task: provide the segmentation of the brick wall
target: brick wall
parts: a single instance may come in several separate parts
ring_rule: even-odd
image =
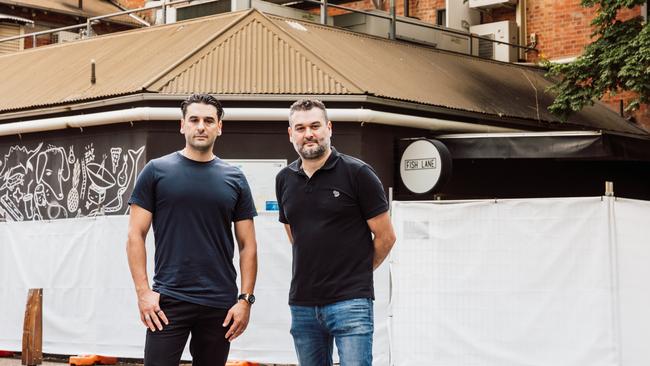
[[[355,9],[362,10],[366,10],[375,9],[371,0],[363,0],[361,1],[356,1],[348,3],[340,4],[343,6]],[[332,8],[328,8],[328,16],[334,16],[342,14],[347,13],[346,11],[340,9]],[[309,11],[315,14],[319,14],[320,10],[319,8],[314,8]]]
[[[436,24],[436,9],[445,9],[445,0],[409,0],[409,16],[413,17],[432,24]],[[368,10],[375,9],[372,0],[361,0],[340,4],[343,6],[361,10]],[[404,15],[404,0],[395,0],[396,14],[400,16]],[[328,15],[333,16],[345,13],[343,10],[333,8],[329,8]],[[389,11],[389,0],[384,0],[384,6],[379,10]],[[319,13],[319,9],[317,8],[310,10],[315,14]]]
[[[436,15],[436,10],[445,8],[445,0],[415,0],[410,2],[410,15],[423,21],[428,22],[434,24],[437,22]]]
[[[527,20],[527,35],[535,34],[537,41],[537,49],[541,50],[539,54],[529,53],[528,61],[537,62],[539,58],[558,59],[576,56],[582,53],[584,46],[591,42],[592,27],[590,25],[594,13],[593,9],[581,7],[580,0],[527,0],[526,4]]]
[[[537,37],[537,49],[541,51],[537,56],[534,52],[528,53],[528,61],[536,62],[541,57],[552,60],[579,56],[583,51],[585,46],[592,42],[593,28],[590,24],[595,14],[594,8],[585,8],[580,5],[580,0],[527,0],[527,35],[535,33]],[[627,117],[631,117],[640,125],[650,131],[650,112],[646,104],[638,111]],[[627,106],[633,93],[620,93],[613,97],[607,96],[602,100],[615,111],[619,112],[619,104],[622,99]],[[619,19],[624,20],[641,15],[640,6],[633,9],[622,9],[619,14]]]
[[[516,10],[512,8],[508,7],[504,7],[502,8],[496,8],[492,10],[492,11],[488,13],[483,15],[483,23],[487,23],[494,22],[503,21],[507,20],[516,21]]]
[[[142,8],[145,4],[145,0],[117,0],[117,3],[123,7],[130,9]]]

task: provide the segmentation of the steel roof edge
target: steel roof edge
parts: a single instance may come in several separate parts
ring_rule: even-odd
[[[457,108],[449,106],[434,106],[441,109],[446,113],[453,111],[457,111],[463,115],[483,119],[487,118],[497,123],[504,123],[507,121],[514,121],[514,123],[520,123],[524,121],[530,124],[534,124],[542,128],[551,128],[559,126],[576,129],[592,130],[602,130],[612,134],[635,136],[635,134],[605,129],[606,128],[592,127],[588,126],[582,123],[580,119],[587,119],[588,116],[581,115],[585,111],[576,112],[569,116],[569,120],[563,122],[559,119],[555,120],[525,118],[524,117],[506,114],[493,114],[477,111]],[[612,110],[603,102],[595,100],[594,104],[600,107],[599,113],[605,113],[612,114],[621,119],[631,128],[637,130],[639,135],[650,138],[650,132],[635,124],[620,117],[616,112]],[[397,98],[391,98],[390,96],[378,95],[377,97],[400,102],[418,103],[417,101],[413,101]],[[433,106],[429,104],[423,103],[418,105]]]
[[[34,23],[34,21],[32,20],[20,17],[2,13],[0,13],[0,20],[9,20],[13,21],[20,22],[27,24],[33,25]]]
[[[523,127],[540,131],[556,130],[563,131],[569,130],[600,131],[605,134],[628,137],[650,141],[650,133],[640,130],[643,133],[635,134],[606,130],[589,129],[582,125],[578,125],[567,122],[541,125],[535,120],[528,120],[521,118],[502,117],[483,114],[445,107],[422,104],[406,101],[383,98],[364,94],[342,95],[314,95],[294,94],[270,95],[262,94],[258,95],[244,94],[223,94],[215,96],[221,101],[228,102],[285,102],[289,104],[298,99],[305,97],[318,98],[324,102],[339,103],[359,103],[379,106],[390,109],[396,108],[404,112],[410,112],[413,116],[423,112],[426,116],[445,116],[449,118],[456,118],[460,121],[471,121],[477,124],[486,124],[498,126],[506,126],[514,128]],[[62,106],[47,107],[11,113],[0,114],[0,124],[20,121],[38,116],[55,116],[101,108],[148,101],[157,102],[178,102],[179,108],[182,101],[190,94],[166,95],[153,93],[141,92],[107,99],[101,99]]]

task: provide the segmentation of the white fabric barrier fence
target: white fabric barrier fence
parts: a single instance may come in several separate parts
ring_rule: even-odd
[[[0,350],[20,351],[26,298],[29,288],[43,288],[43,352],[57,354],[97,354],[133,358],[143,358],[145,331],[139,319],[135,294],[127,262],[125,247],[128,216],[108,216],[103,217],[33,222],[0,222]],[[282,224],[277,221],[277,213],[263,213],[255,219],[259,264],[256,291],[257,302],[252,308],[251,319],[247,331],[232,344],[229,358],[270,363],[297,363],[292,340],[289,333],[290,317],[287,301],[291,275],[291,250]],[[388,265],[375,273],[375,339],[374,356],[376,365],[388,365]],[[153,267],[153,238],[151,234],[147,240],[150,280]],[[192,359],[186,349],[183,359]]]
[[[385,265],[375,273],[375,365],[577,365],[650,365],[650,350],[645,343],[650,337],[650,265],[650,202],[600,197],[444,203],[416,203],[394,202],[393,220],[399,239],[391,257],[392,305],[388,306],[388,271]],[[86,353],[141,358],[145,332],[140,323],[125,251],[127,217],[113,216],[40,222],[0,223],[0,350],[20,350],[26,295],[29,288],[44,287],[44,353],[71,354]],[[257,297],[248,331],[232,345],[231,358],[272,363],[296,363],[289,328],[289,311],[286,303],[291,271],[290,247],[275,213],[264,213],[256,219],[259,259]],[[152,238],[148,238],[149,272],[152,268]],[[389,363],[389,332],[392,355]]]
[[[391,342],[392,365],[424,365],[547,366],[650,365],[650,348],[646,345],[650,332],[650,202],[611,198],[588,198],[536,199],[445,203],[394,202],[392,216],[399,240],[391,256],[392,294]]]

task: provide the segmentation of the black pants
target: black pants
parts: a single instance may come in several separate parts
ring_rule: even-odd
[[[168,325],[163,325],[163,331],[157,330],[153,332],[147,329],[144,366],[178,366],[189,335],[191,334],[190,350],[193,360],[193,365],[206,366],[225,365],[229,352],[230,344],[225,337],[228,327],[222,326],[228,310],[194,304],[178,300],[161,294],[159,304],[169,321]]]

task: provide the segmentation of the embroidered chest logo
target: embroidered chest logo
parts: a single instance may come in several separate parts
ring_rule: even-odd
[[[340,196],[340,192],[336,190],[333,190],[332,192],[334,197],[337,198]]]

